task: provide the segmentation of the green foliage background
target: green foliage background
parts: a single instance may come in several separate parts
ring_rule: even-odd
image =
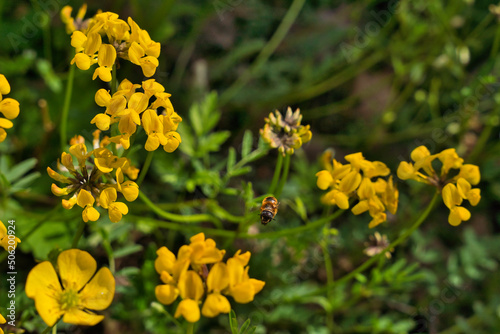
[[[203,231],[231,255],[238,249],[251,251],[250,276],[266,281],[265,289],[249,305],[232,304],[240,327],[248,318],[258,333],[500,333],[499,252],[500,147],[499,142],[500,24],[488,8],[490,1],[365,1],[285,1],[239,0],[179,1],[166,0],[134,1],[89,1],[89,15],[100,9],[114,11],[124,18],[130,16],[163,46],[155,79],[164,85],[183,121],[179,129],[183,140],[179,150],[171,154],[157,152],[141,189],[163,212],[155,212],[140,198],[130,205],[130,214],[114,225],[104,217],[90,225],[79,247],[90,251],[100,264],[107,265],[110,257],[115,259],[117,291],[113,305],[105,312],[106,320],[93,329],[60,325],[59,333],[183,333],[182,324],[171,320],[175,307],[155,304],[154,289],[160,282],[153,265],[156,250],[164,245],[175,252],[190,236]],[[80,218],[80,212],[62,210],[59,199],[52,196],[46,166],[54,167],[60,154],[59,123],[72,48],[58,12],[66,3],[78,8],[80,1],[32,1],[0,2],[0,71],[11,82],[11,96],[21,103],[21,112],[0,148],[0,220],[15,219],[21,243],[17,253],[17,294],[18,326],[36,334],[45,328],[32,303],[23,293],[25,277],[37,261],[49,258],[52,251],[69,248]],[[433,154],[453,146],[466,161],[481,166],[481,203],[471,210],[472,219],[455,228],[447,223],[448,209],[441,203],[408,241],[397,247],[391,259],[382,258],[371,268],[325,292],[328,265],[332,266],[335,280],[342,277],[368,259],[362,250],[373,230],[368,229],[369,216],[344,213],[332,223],[312,224],[331,212],[319,200],[322,193],[316,186],[315,173],[322,169],[319,158],[326,148],[334,149],[338,161],[348,154],[361,151],[367,159],[386,162],[394,174],[400,161],[409,160],[409,151],[425,144]],[[302,110],[304,124],[310,124],[314,137],[292,156],[290,177],[284,188],[277,220],[266,226],[259,225],[257,197],[265,194],[273,174],[278,152],[266,150],[259,140],[258,130],[271,110],[285,111],[288,105]],[[399,180],[400,200],[398,214],[375,229],[392,240],[409,227],[430,201],[434,190],[424,185]],[[94,127],[89,122],[98,110],[93,94],[105,84],[91,80],[91,73],[77,70],[67,136],[81,134],[89,140]],[[231,327],[227,315],[203,320],[197,326],[197,333],[228,333]],[[140,83],[141,71],[123,61],[117,75]],[[139,168],[147,155],[141,146],[128,155]],[[7,298],[2,290],[0,312],[4,313]],[[41,113],[45,102],[49,114]]]

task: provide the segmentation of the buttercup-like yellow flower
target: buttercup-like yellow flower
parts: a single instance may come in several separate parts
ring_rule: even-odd
[[[48,326],[53,326],[62,317],[63,322],[78,325],[84,325],[91,326],[95,325],[104,319],[104,315],[98,315],[92,312],[106,309],[112,302],[115,290],[115,280],[108,268],[101,268],[96,274],[97,264],[93,257],[87,252],[76,249],[70,249],[60,253],[57,260],[58,268],[58,273],[49,261],[41,262],[32,269],[28,275],[25,290],[28,297],[34,300],[37,311]]]
[[[312,136],[309,125],[305,126],[301,124],[302,116],[298,108],[294,113],[289,106],[284,118],[278,110],[275,110],[275,114],[270,113],[268,118],[264,118],[266,123],[260,133],[264,141],[269,144],[273,148],[278,148],[279,152],[284,156],[293,154],[295,149],[300,148],[305,143],[311,140]]]
[[[253,300],[255,295],[263,289],[265,282],[248,277],[250,251],[240,255],[240,250],[226,264],[222,262],[225,251],[217,249],[215,242],[211,239],[205,239],[204,233],[200,233],[190,238],[191,244],[180,247],[177,257],[165,247],[161,247],[157,252],[158,257],[155,261],[155,268],[164,284],[156,286],[155,292],[157,299],[162,303],[168,305],[172,303],[181,295],[182,300],[176,309],[175,317],[183,316],[188,322],[197,322],[200,318],[200,305],[204,296],[206,297],[201,310],[201,314],[206,317],[214,317],[222,313],[229,313],[231,308],[230,304],[226,296],[232,296],[237,303],[247,303]]]
[[[13,246],[15,248],[18,246],[16,245],[22,241],[17,237],[11,238],[8,236],[8,232],[6,227],[0,219],[0,246],[1,246],[7,251],[9,251],[9,246]],[[14,241],[9,243],[10,239],[11,241],[13,239]]]
[[[154,151],[161,145],[166,152],[170,153],[176,150],[181,142],[180,134],[176,131],[182,119],[174,110],[173,106],[170,100],[170,94],[164,92],[164,87],[153,79],[145,80],[141,85],[132,83],[125,78],[120,84],[116,93],[112,96],[104,89],[100,89],[95,96],[95,100],[98,105],[106,108],[105,112],[95,116],[91,121],[91,124],[95,124],[100,130],[105,131],[109,129],[111,124],[118,123],[119,135],[109,138],[110,141],[121,145],[127,150],[130,145],[130,138],[136,131],[138,126],[142,125],[148,137],[144,147],[148,151]],[[141,87],[145,92],[137,92]]]
[[[322,202],[328,205],[335,205],[344,210],[350,207],[349,199],[354,197],[358,199],[358,202],[352,209],[353,214],[358,215],[364,212],[368,211],[373,220],[369,224],[370,228],[374,227],[387,220],[386,210],[394,214],[397,212],[399,193],[393,182],[392,175],[387,181],[381,177],[389,175],[390,171],[384,163],[377,161],[372,162],[365,159],[361,153],[354,153],[344,157],[350,163],[344,165],[334,159],[331,165],[326,166],[327,168],[317,173],[317,187],[323,190],[330,189],[322,198]]]
[[[94,150],[88,152],[83,137],[79,136],[72,139],[72,145],[69,150],[70,154],[63,152],[58,163],[58,170],[72,176],[66,176],[56,172],[48,166],[47,171],[50,177],[58,182],[68,184],[65,188],[60,188],[55,183],[50,187],[55,196],[65,196],[73,194],[69,199],[63,199],[62,204],[65,209],[71,209],[76,204],[83,208],[82,217],[84,221],[96,221],[100,216],[99,212],[94,208],[94,203],[108,210],[109,217],[112,222],[117,222],[121,220],[122,216],[128,213],[128,208],[125,203],[117,202],[117,192],[121,192],[127,201],[132,202],[138,197],[139,191],[138,185],[132,181],[125,181],[124,172],[130,179],[136,179],[138,175],[138,169],[130,165],[130,160],[124,157],[118,158],[108,148],[100,147],[99,131],[94,134]],[[73,166],[73,156],[78,162],[78,166]],[[112,171],[115,171],[115,177],[113,177]]]
[[[18,101],[14,99],[10,98],[3,98],[3,95],[9,94],[11,89],[10,85],[4,75],[0,73],[0,142],[3,142],[6,138],[7,134],[5,130],[13,127],[13,124],[11,120],[16,118],[19,114],[20,110]]]
[[[120,58],[127,60],[141,67],[144,76],[149,77],[154,75],[159,64],[158,58],[160,54],[161,45],[151,39],[147,31],[141,29],[130,17],[126,22],[119,18],[118,14],[110,12],[100,12],[90,19],[83,21],[87,6],[81,8],[75,20],[71,16],[72,7],[66,6],[61,12],[61,17],[66,26],[67,32],[72,32],[71,45],[75,48],[76,54],[70,64],[76,63],[77,67],[82,70],[88,70],[93,64],[98,63],[99,67],[94,71],[93,79],[99,77],[102,81],[110,82],[112,78],[111,72],[114,64]],[[103,35],[108,41],[103,41]]]
[[[472,206],[476,206],[480,200],[480,188],[471,188],[480,182],[480,172],[478,166],[467,164],[463,164],[464,160],[460,158],[454,149],[447,149],[437,154],[431,155],[428,149],[424,145],[414,149],[411,154],[411,158],[415,163],[403,162],[400,163],[397,173],[399,178],[404,180],[411,179],[431,185],[440,190],[445,204],[451,210],[447,221],[453,226],[460,225],[462,221],[466,221],[470,219],[471,215],[467,209],[461,206],[463,200],[468,200]],[[434,169],[432,164],[436,159],[440,161],[441,165],[441,169],[439,175]],[[451,179],[448,175],[452,169],[459,170]]]

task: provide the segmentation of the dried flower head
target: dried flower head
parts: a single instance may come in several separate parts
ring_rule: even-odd
[[[369,256],[372,257],[380,253],[386,249],[390,244],[388,239],[386,235],[382,235],[378,232],[375,232],[374,235],[370,235],[369,237],[370,241],[365,243],[366,249],[365,247],[364,253]],[[387,251],[386,250],[385,255],[387,258],[391,258],[391,253],[395,249],[391,249]]]
[[[289,106],[284,118],[277,109],[274,113],[270,113],[268,118],[264,118],[266,123],[260,131],[262,138],[273,148],[277,148],[284,156],[293,154],[295,149],[300,148],[302,145],[310,140],[312,136],[309,125],[305,126],[301,124],[302,116],[298,108],[294,113]]]

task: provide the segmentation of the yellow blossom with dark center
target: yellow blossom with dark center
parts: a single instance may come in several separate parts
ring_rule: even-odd
[[[295,149],[300,148],[305,143],[309,141],[312,137],[312,133],[309,125],[301,125],[302,116],[298,108],[294,113],[289,106],[284,117],[282,115],[277,109],[274,114],[270,113],[268,118],[264,118],[266,123],[260,131],[262,138],[273,148],[277,148],[283,156],[293,154]]]
[[[98,147],[88,153],[83,137],[77,136],[71,140],[70,153],[63,152],[58,163],[59,173],[48,167],[47,171],[50,177],[60,183],[68,184],[62,189],[53,182],[51,189],[54,195],[68,197],[62,200],[62,204],[65,209],[71,209],[76,204],[83,209],[82,216],[84,221],[96,221],[101,216],[94,206],[94,203],[108,210],[111,222],[117,222],[121,220],[122,216],[128,213],[128,208],[125,203],[117,202],[117,192],[121,192],[127,201],[133,201],[138,197],[139,191],[137,184],[129,180],[125,181],[124,173],[131,179],[137,179],[138,169],[132,166],[128,158],[120,158],[116,156],[108,149],[104,147],[100,147],[98,138],[94,137],[94,146]],[[76,157],[77,165],[73,164]]]
[[[247,303],[252,301],[257,293],[261,291],[266,282],[250,278],[248,274],[249,267],[247,266],[250,259],[250,251],[241,255],[239,250],[232,258],[228,259],[227,264],[222,261],[225,251],[217,249],[215,242],[211,239],[206,239],[202,232],[190,238],[190,244],[182,246],[179,250],[177,256],[165,247],[161,247],[157,252],[158,257],[155,261],[155,268],[164,284],[158,285],[155,290],[155,295],[160,302],[166,305],[171,305],[179,296],[183,299],[178,305],[174,315],[176,318],[182,316],[189,322],[197,322],[200,318],[200,304],[202,304],[201,315],[208,317],[214,317],[222,313],[229,313],[231,309],[227,296],[232,296],[237,303]]]
[[[461,206],[463,200],[468,200],[472,206],[476,206],[480,200],[480,188],[471,188],[480,182],[480,172],[479,167],[471,164],[464,164],[464,160],[456,153],[455,149],[446,149],[439,153],[431,155],[428,149],[424,146],[419,146],[412,151],[411,156],[413,163],[404,161],[400,163],[397,173],[399,178],[404,180],[411,179],[431,185],[437,188],[441,193],[445,204],[450,210],[448,221],[451,225],[456,226],[470,219],[471,215],[467,209]],[[433,163],[438,160],[440,163],[440,169],[439,173],[434,170]],[[439,163],[434,163],[437,168]]]
[[[76,249],[70,249],[60,253],[57,260],[58,272],[49,261],[40,262],[29,273],[26,282],[25,291],[27,296],[35,301],[35,306],[39,314],[47,326],[54,326],[62,316],[62,321],[70,324],[92,326],[103,320],[105,316],[96,314],[92,311],[100,311],[106,309],[112,302],[115,290],[115,280],[108,268],[102,268],[96,273],[97,265],[95,259],[87,252]]]
[[[327,165],[325,170],[320,171],[316,174],[317,178],[317,187],[323,190],[329,190],[326,194],[322,196],[322,202],[328,205],[335,205],[344,210],[350,207],[349,198],[356,198],[359,202],[351,209],[355,216],[368,211],[373,220],[369,224],[370,229],[387,220],[386,210],[395,215],[398,205],[399,193],[393,182],[392,175],[388,180],[381,178],[390,174],[390,170],[384,163],[377,161],[372,162],[365,159],[360,152],[344,156],[349,163],[345,165],[334,159],[331,164]]]

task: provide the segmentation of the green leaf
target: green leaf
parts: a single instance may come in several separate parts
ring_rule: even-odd
[[[221,145],[228,139],[230,135],[230,131],[222,131],[218,132],[212,133],[207,136],[200,142],[199,147],[196,153],[196,156],[201,157],[205,155],[209,152],[219,151]]]
[[[242,157],[246,157],[251,151],[253,143],[253,136],[251,131],[250,130],[246,130],[244,134],[242,142],[241,155]]]
[[[252,326],[254,327],[249,328],[246,334],[252,334],[256,331],[257,327],[256,326]]]
[[[240,168],[236,170],[231,171],[230,176],[231,177],[233,177],[246,174],[250,172],[253,169],[249,166],[245,166],[247,167]]]
[[[10,192],[13,193],[25,190],[31,184],[38,178],[42,175],[38,172],[34,172],[34,173],[29,174],[19,180],[11,187]]]
[[[244,334],[248,328],[250,324],[250,319],[247,319],[243,324],[240,329],[239,332],[239,334]]]
[[[238,334],[238,324],[235,312],[233,311],[235,310],[231,310],[229,314],[229,322],[232,333],[233,334]]]
[[[132,244],[134,245],[129,245],[122,248],[118,249],[114,251],[114,255],[115,259],[127,256],[141,251],[142,249],[143,251],[143,246],[138,244]]]
[[[190,130],[189,125],[181,123],[180,123],[178,128],[177,130],[181,136],[183,142],[179,145],[179,149],[187,155],[191,157],[193,157],[195,153],[195,144],[193,135],[191,131]]]
[[[236,152],[234,148],[232,147],[230,147],[228,152],[227,165],[227,172],[229,173],[232,169],[234,166],[236,162]]]
[[[201,108],[200,104],[193,104],[190,109],[189,112],[189,116],[190,122],[194,131],[195,135],[199,137],[203,132],[203,122],[200,109]]]
[[[4,174],[6,178],[11,184],[25,174],[30,170],[36,166],[37,160],[36,158],[30,158],[19,163],[13,167],[7,172],[4,173]]]

